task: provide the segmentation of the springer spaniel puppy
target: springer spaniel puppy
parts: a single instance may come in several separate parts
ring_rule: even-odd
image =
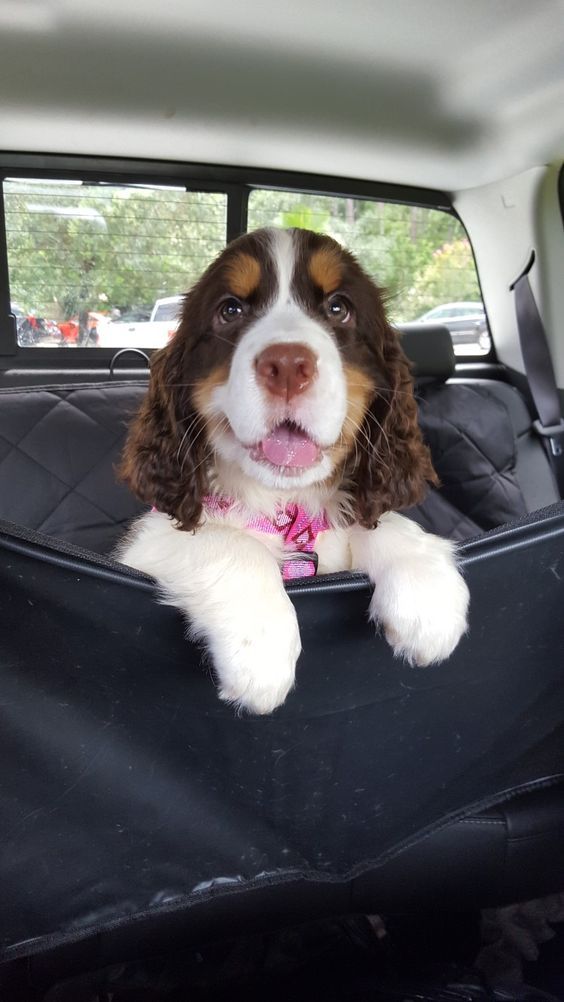
[[[149,392],[129,432],[120,473],[136,495],[154,507],[137,521],[118,553],[120,560],[155,577],[164,599],[187,615],[191,637],[203,639],[212,657],[221,698],[251,712],[266,714],[282,703],[292,686],[301,645],[295,610],[284,588],[284,580],[351,569],[367,573],[374,587],[368,616],[382,628],[396,655],[415,665],[427,665],[449,657],[467,626],[468,590],[457,568],[453,544],[428,533],[394,510],[416,504],[436,477],[419,431],[409,367],[395,330],[387,323],[380,293],[352,256],[329,237],[308,231],[266,229],[247,234],[230,244],[186,296],[179,328],[169,345],[154,355]]]

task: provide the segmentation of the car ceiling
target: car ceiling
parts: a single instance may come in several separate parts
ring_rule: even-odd
[[[405,0],[291,0],[271,6],[259,0],[235,6],[227,0],[150,0],[0,0],[0,145],[4,150],[110,155],[289,169],[457,190],[485,184],[564,156],[564,6],[561,0]]]

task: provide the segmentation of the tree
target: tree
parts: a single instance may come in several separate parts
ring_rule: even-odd
[[[186,292],[225,243],[225,196],[220,194],[106,185],[67,185],[56,182],[9,181],[5,183],[5,204],[11,298],[26,310],[64,320],[84,311],[115,307],[124,310],[134,305],[151,307],[156,298]]]
[[[91,310],[139,307],[151,308],[157,298],[185,292],[225,244],[226,196],[222,194],[124,185],[18,180],[4,184],[11,297],[22,309],[60,320],[86,315]],[[249,198],[249,229],[265,226],[299,227],[327,233],[350,249],[371,277],[386,291],[389,312],[395,323],[415,318],[430,307],[453,300],[479,299],[479,290],[470,248],[460,222],[449,213],[423,207],[301,192],[254,189]]]
[[[450,213],[424,207],[323,195],[312,195],[296,192],[254,190],[249,199],[249,227],[266,226],[297,226],[328,233],[353,252],[365,270],[385,292],[390,316],[396,322],[414,319],[432,305],[467,298],[480,299],[475,268],[468,242],[460,222]],[[456,250],[437,255],[443,249],[455,244]],[[428,287],[428,275],[432,285]]]
[[[480,301],[481,295],[470,245],[467,239],[461,238],[436,248],[432,255],[432,260],[417,274],[413,284],[404,297],[405,320],[415,319],[423,313],[440,303],[456,301]]]

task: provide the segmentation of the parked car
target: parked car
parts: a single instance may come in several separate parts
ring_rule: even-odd
[[[151,308],[138,308],[128,310],[122,313],[116,312],[116,316],[111,317],[112,321],[131,324],[150,321],[151,315]]]
[[[143,349],[152,349],[164,346],[175,333],[182,296],[178,295],[169,297],[160,298],[156,300],[148,319],[131,320],[126,316],[99,323],[97,330],[99,347],[135,347]]]
[[[418,322],[431,322],[444,324],[450,331],[456,354],[471,353],[469,349],[473,346],[481,353],[486,353],[490,350],[491,342],[483,302],[454,302],[439,305],[429,310],[418,318]]]

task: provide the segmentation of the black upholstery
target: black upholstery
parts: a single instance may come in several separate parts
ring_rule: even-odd
[[[143,508],[126,488],[116,482],[115,471],[130,418],[139,405],[148,385],[144,378],[137,381],[5,389],[0,391],[0,517],[103,554],[110,552],[130,521]],[[442,483],[440,491],[431,491],[425,502],[409,514],[427,529],[455,539],[466,539],[558,499],[550,465],[535,433],[525,403],[516,389],[500,381],[450,379],[455,361],[448,329],[439,325],[408,325],[403,331],[403,343],[414,364],[421,425]]]
[[[128,490],[116,482],[115,469],[123,444],[127,423],[139,405],[147,386],[146,380],[138,383],[118,382],[95,385],[75,385],[3,389],[0,394],[0,517],[98,552],[109,552],[129,522],[140,510],[140,505]]]
[[[434,465],[441,482],[440,496],[452,505],[454,509],[473,521],[480,531],[484,531],[522,516],[528,511],[516,470],[516,442],[508,410],[504,401],[484,382],[480,384],[429,383],[418,388],[420,424],[425,438],[430,447]],[[440,522],[434,526],[436,531],[443,532]]]
[[[271,717],[238,716],[220,701],[177,612],[155,602],[150,580],[103,559],[95,560],[8,526],[0,526],[0,589],[8,606],[11,628],[0,635],[1,774],[0,935],[8,962],[101,936],[112,947],[123,929],[147,920],[153,928],[174,912],[187,918],[193,940],[229,919],[233,929],[259,919],[254,889],[268,917],[280,920],[289,905],[297,922],[305,909],[392,911],[429,904],[455,908],[558,889],[562,875],[564,681],[561,668],[563,576],[551,572],[564,546],[564,503],[463,546],[461,559],[473,598],[471,631],[448,662],[423,672],[398,663],[365,618],[370,589],[364,577],[323,578],[289,587],[304,645],[296,689]],[[292,882],[304,890],[289,896]],[[502,814],[489,808],[507,802]]]
[[[552,503],[558,499],[558,491],[551,465],[547,458],[543,443],[534,430],[530,413],[520,392],[513,385],[497,380],[475,379],[465,380],[454,378],[448,383],[452,393],[457,393],[460,387],[465,386],[478,394],[495,398],[505,409],[514,444],[514,472],[524,503],[525,511],[533,511]]]
[[[444,337],[446,327],[423,325],[418,333],[412,324],[409,333],[404,335],[403,343],[414,364],[420,424],[441,483],[440,491],[432,490],[424,502],[408,514],[427,529],[457,540],[465,539],[552,503],[559,497],[551,466],[541,441],[534,431],[530,414],[520,393],[512,386],[499,380],[452,377],[451,361]],[[437,371],[433,379],[430,371],[434,364]],[[422,355],[428,360],[424,366],[419,360]]]
[[[461,905],[480,908],[536,898],[564,887],[564,853],[562,849],[564,833],[564,784],[519,795],[485,811],[474,813],[434,833],[357,881],[353,894],[356,909],[369,912],[375,900],[380,901],[382,911],[415,910],[432,902],[438,907],[458,911]]]
[[[249,934],[270,933],[277,929],[352,912],[372,914],[377,904],[383,914],[392,916],[402,913],[419,915],[451,910],[460,916],[461,908],[480,908],[534,898],[564,885],[564,855],[561,850],[564,827],[564,786],[517,796],[505,804],[476,815],[471,815],[437,833],[378,869],[348,883],[314,881],[298,878],[272,889],[269,885],[249,889],[235,898],[207,897],[186,912],[159,910],[136,921],[59,946],[0,965],[0,990],[9,1002],[29,1002],[40,998],[54,981],[110,965],[179,951],[183,956],[192,946]],[[552,868],[546,867],[546,859],[552,860]]]
[[[147,381],[0,390],[0,516],[99,553],[108,553],[127,524],[142,508],[114,479],[114,468],[124,440],[126,424],[146,391]],[[341,884],[319,887],[310,882],[296,881],[296,895],[288,884],[289,908],[303,915],[306,910],[387,910],[417,908],[429,901],[456,908],[505,902],[564,887],[564,786],[554,784],[550,789],[529,791],[491,810],[467,816],[445,827],[435,823],[432,833],[352,881],[345,894]],[[548,461],[532,432],[530,418],[520,395],[511,386],[495,381],[446,379],[452,373],[443,331],[412,332],[419,352],[436,337],[437,351],[429,350],[437,375],[419,365],[418,392],[422,425],[444,484],[441,492],[434,492],[414,516],[430,528],[458,538],[474,535],[556,498]],[[73,687],[80,676],[78,705],[100,689],[100,727],[115,713],[117,730],[122,731],[126,700],[106,706],[109,691],[92,670],[75,676],[75,665],[65,660],[67,633],[76,630],[76,644],[88,634],[88,625],[103,624],[124,665],[134,649],[135,667],[131,685],[138,685],[138,663],[149,658],[147,639],[136,632],[145,629],[148,613],[123,637],[123,613],[105,606],[106,596],[86,604],[73,591],[74,576],[66,586],[64,602],[47,593],[45,567],[33,583],[31,608],[46,602],[42,646],[53,661],[46,675],[62,686],[59,700],[49,703],[49,712],[66,714],[63,672],[70,672]],[[490,637],[483,640],[492,668],[482,659],[483,681],[507,670],[508,651],[498,617]],[[492,722],[485,742],[460,780],[472,787],[487,755],[495,765],[496,732]],[[527,757],[525,773],[533,778],[554,774],[554,747],[550,743],[549,770]],[[444,685],[443,727],[452,728],[451,681]],[[192,672],[189,682],[191,705],[201,684],[210,700],[210,681]],[[492,608],[497,594],[487,595],[490,582],[485,571],[478,582],[481,601]],[[528,715],[515,719],[515,743],[527,735]],[[358,631],[366,628],[364,613],[356,618],[347,644],[357,643]],[[421,721],[409,733],[409,745],[425,740]],[[396,734],[386,750],[405,765],[403,746],[394,745]],[[410,681],[398,695],[398,707],[415,693]],[[475,668],[468,663],[460,683],[471,686]],[[176,613],[159,611],[170,628],[177,629]],[[321,705],[325,696],[324,673],[313,702]],[[155,691],[151,673],[146,669],[144,707],[147,693]],[[9,666],[22,656],[20,644],[9,650]],[[424,809],[440,818],[439,802],[431,799]],[[121,672],[121,666],[106,657],[105,673]],[[461,721],[472,735],[472,719],[465,720],[466,704],[460,706]],[[319,593],[315,631],[322,620],[323,596]],[[402,814],[390,791],[390,817]],[[553,616],[542,623],[542,630],[558,630]],[[522,665],[519,685],[524,693],[529,677]],[[433,710],[425,724],[432,735],[436,716]],[[215,743],[227,729],[224,720],[214,733]],[[349,659],[347,694],[356,659]],[[144,744],[140,741],[135,754],[144,763]],[[57,617],[64,613],[66,626],[57,631]],[[16,688],[23,683],[19,668],[13,677]],[[347,603],[345,591],[338,596],[341,610]],[[28,607],[26,595],[17,593],[23,609]],[[381,685],[363,677],[362,686]],[[225,712],[213,701],[213,715]],[[552,740],[551,722],[547,723],[547,742]],[[64,814],[72,803],[64,793]],[[39,659],[28,658],[32,673]],[[254,905],[248,905],[252,921],[256,919]],[[155,635],[160,650],[170,649]],[[489,779],[486,771],[482,783],[487,790]],[[65,633],[64,651],[57,641]],[[34,818],[32,793],[29,818]],[[127,603],[128,614],[138,601]],[[167,734],[172,725],[165,713]]]
[[[455,374],[455,356],[451,336],[447,327],[441,324],[425,323],[404,324],[399,328],[402,339],[402,347],[412,364],[414,375],[418,380],[427,379],[445,381]]]
[[[508,624],[512,570],[502,570],[497,584],[490,579],[487,561],[469,562],[469,581],[481,610],[470,635],[483,655],[454,657],[431,684],[385,661],[392,656],[373,636],[353,594],[340,583],[334,596],[311,595],[318,611],[301,619],[307,653],[298,692],[280,712],[284,719],[238,721],[218,702],[175,613],[155,606],[152,596],[112,587],[108,560],[89,568],[70,551],[69,542],[106,554],[140,506],[113,478],[126,424],[147,389],[142,382],[0,390],[0,516],[62,539],[61,551],[44,560],[33,555],[40,543],[4,537],[4,589],[15,628],[0,648],[6,724],[2,729],[6,803],[15,814],[8,827],[15,844],[5,853],[8,909],[2,909],[11,944],[17,893],[23,941],[0,962],[0,988],[18,979],[91,968],[166,947],[171,937],[197,944],[202,935],[219,936],[249,930],[343,912],[404,912],[429,906],[459,911],[534,897],[564,888],[564,790],[556,679],[558,618],[551,614],[545,584],[560,587],[556,576],[544,576],[545,559],[517,547],[521,582],[536,574],[544,589],[537,602],[534,686],[530,680],[527,623],[520,615]],[[197,895],[187,910],[153,896],[145,913],[102,876],[136,839],[140,873],[151,883],[150,853],[167,872],[160,886],[185,885],[184,871],[199,866],[169,816],[187,799],[187,773],[195,731],[210,729],[201,747],[216,748],[236,732],[261,731],[254,748],[287,747],[276,735],[286,717],[301,737],[286,742],[296,747],[310,734],[291,719],[313,705],[316,728],[326,715],[339,750],[332,769],[337,770],[348,746],[352,755],[345,790],[356,772],[369,776],[370,802],[385,790],[388,810],[376,815],[374,851],[388,826],[405,826],[415,801],[406,794],[408,778],[417,775],[422,821],[436,819],[432,828],[402,850],[346,881],[296,878],[246,889],[235,896]],[[428,369],[418,385],[422,424],[444,483],[414,515],[430,528],[461,538],[555,497],[551,472],[520,395],[502,382],[450,380],[443,333],[433,380]],[[450,757],[436,752],[448,737],[455,774],[457,749],[464,748],[469,764],[448,787],[452,811],[494,790],[499,805],[445,824],[445,788],[436,772]],[[170,788],[149,779],[173,732],[181,737],[180,783]],[[513,686],[505,737],[508,771],[491,784],[500,763],[500,717],[488,718],[509,685]],[[363,719],[369,705],[380,707],[357,750],[341,733],[344,720]],[[228,812],[228,802],[206,788],[202,759],[191,779],[197,796]],[[25,942],[34,931],[50,930],[59,895],[66,937]],[[332,784],[324,824],[336,825],[354,857],[359,847],[347,837],[355,818],[331,820]],[[326,672],[340,647],[339,661],[347,660],[347,685],[343,687],[341,666],[330,696]],[[507,589],[506,604],[483,633],[486,609],[495,609],[499,588]],[[544,728],[525,756],[531,721]],[[227,752],[219,760],[227,775],[237,764]],[[246,820],[237,819],[238,840],[247,844]],[[370,645],[370,672],[363,670],[362,644]],[[286,775],[292,756],[277,761],[276,769]],[[319,742],[308,755],[320,771]],[[516,652],[509,650],[519,626],[524,630]],[[418,351],[433,333],[418,332]],[[173,867],[168,859],[174,846],[181,851]],[[548,674],[540,691],[538,665]],[[82,916],[75,930],[65,916]],[[186,721],[175,714],[183,699]],[[263,830],[276,842],[276,825]],[[117,866],[118,883],[130,878]]]

